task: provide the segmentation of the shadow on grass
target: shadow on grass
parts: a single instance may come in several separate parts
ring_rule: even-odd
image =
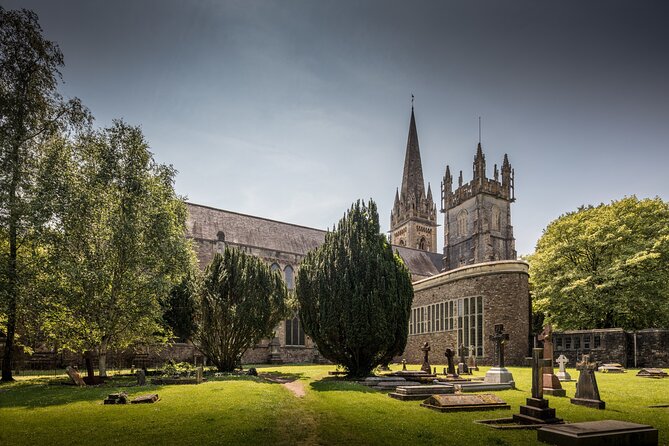
[[[69,404],[71,403],[97,401],[101,404],[104,399],[111,393],[128,392],[132,398],[135,394],[144,393],[156,393],[164,387],[154,385],[138,386],[134,383],[134,379],[118,380],[111,380],[103,385],[80,387],[69,385],[68,379],[41,378],[34,380],[17,382],[3,388],[4,391],[0,400],[0,408],[21,408],[32,409]]]
[[[378,391],[362,385],[354,381],[339,377],[326,377],[317,381],[311,382],[310,385],[311,389],[319,392],[336,391],[353,391],[363,393],[378,393]]]
[[[298,380],[304,376],[304,373],[287,373],[275,371],[271,371],[273,372],[259,373],[259,378],[266,382],[283,384],[292,382]]]

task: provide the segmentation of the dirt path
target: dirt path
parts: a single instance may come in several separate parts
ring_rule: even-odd
[[[304,385],[301,380],[294,380],[296,381],[292,381],[281,384],[284,386],[288,389],[297,397],[301,398],[305,396],[306,392]]]

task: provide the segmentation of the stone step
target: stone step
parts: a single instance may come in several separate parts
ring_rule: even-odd
[[[434,394],[449,394],[454,393],[454,389],[452,386],[442,385],[419,385],[415,386],[398,386],[395,391],[400,394],[409,395],[425,395],[430,396]]]

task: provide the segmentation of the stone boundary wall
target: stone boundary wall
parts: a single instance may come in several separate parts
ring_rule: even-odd
[[[483,355],[477,359],[481,365],[491,365],[495,347],[488,337],[493,333],[495,324],[504,324],[505,332],[509,333],[510,339],[505,347],[506,365],[524,365],[530,343],[530,302],[528,278],[528,264],[523,261],[504,261],[490,262],[461,267],[414,283],[414,299],[412,307],[419,307],[434,303],[468,297],[483,296]],[[421,347],[425,341],[429,342],[432,349],[430,355],[432,364],[445,364],[444,349],[457,347],[457,331],[441,331],[443,332],[409,335],[404,355],[395,360],[405,359],[411,363],[422,363]]]

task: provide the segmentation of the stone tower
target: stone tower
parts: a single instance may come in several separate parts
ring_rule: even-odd
[[[391,215],[390,231],[392,244],[433,252],[437,252],[437,219],[436,206],[433,200],[431,188],[429,184],[426,194],[425,188],[417,133],[414,112],[412,108],[401,189],[396,191],[394,205]]]
[[[442,184],[442,207],[441,211],[444,215],[444,269],[448,270],[471,264],[501,260],[516,260],[515,241],[511,223],[510,204],[515,201],[514,190],[514,172],[505,153],[501,171],[501,183],[497,166],[494,166],[493,179],[486,178],[486,161],[479,141],[473,165],[473,180],[464,185],[462,171],[460,171],[457,188],[453,192],[453,178],[447,165]]]

